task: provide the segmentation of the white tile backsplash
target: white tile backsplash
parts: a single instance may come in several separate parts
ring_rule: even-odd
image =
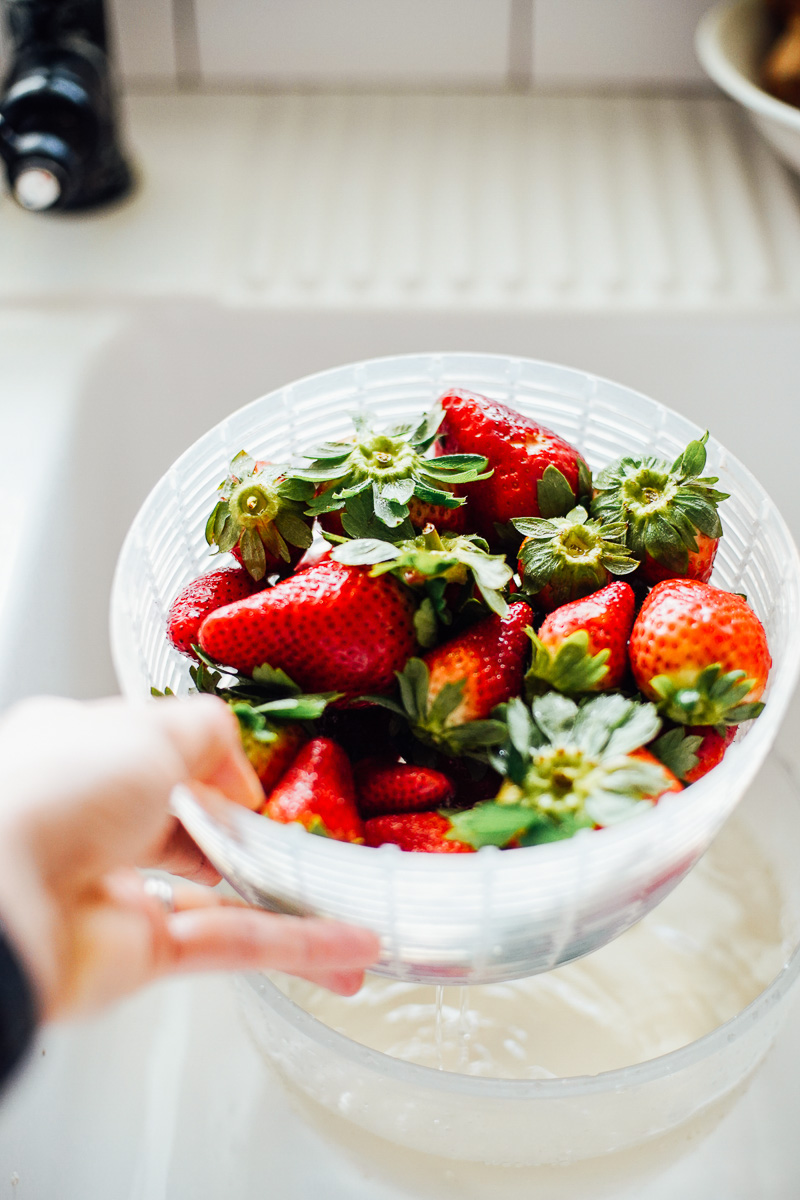
[[[706,78],[694,55],[693,44],[694,31],[702,13],[708,9],[710,0],[534,0],[533,41],[533,85],[597,85],[682,84],[703,82]]]
[[[195,0],[202,78],[209,83],[260,83],[267,86],[306,85],[346,85],[499,87],[505,84],[508,67],[510,0],[272,0]]]
[[[110,35],[121,73],[127,82],[173,84],[176,76],[176,60],[172,0],[105,0]]]

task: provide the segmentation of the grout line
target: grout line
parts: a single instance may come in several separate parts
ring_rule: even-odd
[[[507,82],[511,90],[524,92],[531,89],[533,81],[533,68],[534,0],[510,0],[508,60]]]
[[[172,0],[173,28],[176,69],[176,79],[179,90],[198,91],[202,83],[202,76],[195,0]]]

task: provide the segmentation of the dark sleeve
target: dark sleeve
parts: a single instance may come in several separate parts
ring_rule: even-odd
[[[31,984],[16,952],[0,921],[0,1087],[6,1084],[31,1043],[37,1024],[36,1002]]]

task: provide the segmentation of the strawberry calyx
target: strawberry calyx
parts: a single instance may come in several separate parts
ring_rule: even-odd
[[[649,680],[648,689],[656,694],[659,710],[667,717],[680,724],[706,726],[730,726],[758,717],[765,706],[761,701],[745,701],[755,685],[755,680],[747,678],[744,670],[723,671],[719,662],[703,668],[690,685],[678,683],[666,674],[658,675]]]
[[[212,659],[199,646],[193,646],[194,651],[201,662],[189,668],[195,691],[216,695],[229,704],[239,720],[241,726],[253,734],[256,740],[271,741],[271,721],[312,721],[320,718],[328,705],[342,697],[342,693],[303,693],[299,685],[281,670],[264,663],[254,669],[249,677]]]
[[[606,520],[627,523],[627,544],[632,554],[641,562],[648,558],[682,576],[689,570],[689,554],[699,552],[697,533],[713,541],[723,535],[717,506],[729,495],[714,488],[719,478],[701,475],[706,466],[708,431],[698,440],[693,440],[671,465],[665,460],[652,456],[635,457],[623,456],[601,470],[594,480],[595,496],[591,506],[593,516]]]
[[[379,539],[356,539],[337,546],[330,554],[335,560],[351,565],[373,565],[370,575],[374,577],[390,572],[408,586],[425,590],[424,610],[416,624],[418,638],[422,646],[430,646],[436,641],[436,620],[448,626],[452,621],[452,614],[444,597],[449,584],[464,585],[471,578],[488,608],[503,618],[509,608],[501,592],[511,581],[513,574],[503,555],[490,555],[487,543],[476,535],[440,535],[433,525],[429,525],[415,538],[391,544]]]
[[[490,718],[458,722],[457,711],[461,705],[467,680],[462,679],[445,683],[431,702],[429,698],[430,674],[427,665],[422,659],[411,657],[401,672],[396,672],[400,693],[399,701],[389,697],[365,696],[361,700],[386,707],[406,719],[412,732],[422,743],[455,757],[466,755],[482,757],[488,748],[501,745],[506,736],[506,725],[501,721]]]
[[[379,434],[372,430],[364,416],[353,415],[357,438],[350,442],[327,442],[303,455],[312,460],[309,467],[293,469],[288,476],[289,480],[314,484],[319,492],[310,502],[306,515],[315,516],[342,510],[342,528],[352,537],[364,536],[365,500],[368,512],[384,530],[398,531],[403,538],[414,537],[414,531],[409,515],[409,502],[415,497],[426,504],[456,509],[465,503],[465,498],[453,494],[454,485],[488,478],[487,458],[476,454],[457,454],[424,458],[434,441],[443,417],[442,409],[435,409],[417,425],[399,425]],[[357,496],[362,498],[362,506],[352,503]]]
[[[652,804],[655,798],[675,783],[671,775],[655,760],[637,758],[635,753],[656,736],[661,724],[655,707],[611,693],[578,704],[555,691],[535,698],[530,708],[518,697],[501,707],[508,731],[506,743],[490,757],[493,765],[506,778],[495,799],[452,817],[453,836],[472,845],[529,845],[571,837],[581,829],[618,823]]]
[[[514,528],[525,537],[519,553],[519,568],[525,591],[537,597],[549,610],[586,596],[606,585],[610,575],[621,576],[634,572],[639,564],[626,547],[626,526],[624,520],[604,521],[596,517],[590,517],[585,506],[574,506],[564,517],[538,518],[518,518],[513,521]]]
[[[607,662],[610,656],[610,650],[607,646],[593,655],[590,651],[588,630],[577,630],[568,636],[553,650],[542,643],[530,627],[527,631],[533,646],[531,665],[525,677],[525,695],[528,700],[553,689],[566,693],[581,693],[595,690],[600,687],[608,672]]]
[[[285,467],[255,462],[244,450],[232,459],[229,474],[219,488],[220,498],[209,516],[205,531],[206,541],[220,553],[229,553],[237,550],[243,564],[255,580],[263,579],[269,567],[292,561],[289,545],[304,550],[311,545],[313,538],[311,523],[304,515],[305,507],[313,495],[313,486],[298,480],[287,480]]]

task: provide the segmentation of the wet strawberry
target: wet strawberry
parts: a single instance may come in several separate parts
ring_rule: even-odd
[[[674,463],[652,456],[623,456],[602,470],[594,479],[595,496],[591,506],[593,515],[604,520],[627,523],[627,544],[631,552],[642,564],[642,575],[650,583],[673,577],[685,577],[708,582],[722,529],[717,509],[728,494],[714,489],[718,477],[702,476],[706,463],[707,432],[701,439],[691,442]]]
[[[172,603],[167,620],[167,636],[174,647],[185,654],[197,658],[191,646],[198,643],[199,627],[209,613],[253,594],[260,586],[243,567],[229,567],[207,573],[194,580],[183,589]]]
[[[313,484],[286,479],[286,468],[254,460],[242,450],[232,461],[229,475],[219,487],[221,497],[210,514],[206,527],[206,541],[222,553],[230,552],[240,561],[255,580],[262,580],[269,571],[290,567],[312,543],[312,522],[305,514],[305,506],[314,494]]]
[[[375,847],[389,843],[399,846],[401,850],[431,853],[474,853],[474,846],[447,837],[453,828],[450,819],[435,812],[425,812],[377,817],[365,821],[366,844]]]
[[[485,478],[486,461],[482,455],[426,456],[435,439],[443,415],[438,408],[417,425],[401,425],[377,434],[362,416],[353,416],[356,436],[348,441],[326,442],[306,454],[312,461],[309,467],[292,470],[290,481],[314,486],[317,490],[307,512],[325,522],[329,529],[353,537],[384,536],[387,530],[397,531],[399,537],[414,537],[414,526],[423,527],[436,513],[440,527],[461,531],[463,518],[452,518],[441,515],[464,506],[464,497],[456,494],[455,486]]]
[[[534,649],[531,667],[526,677],[526,688],[529,696],[553,688],[565,692],[579,692],[609,690],[620,687],[628,671],[627,645],[634,619],[635,597],[632,588],[625,582],[614,582],[589,596],[561,606],[547,616],[536,635],[531,635]]]
[[[590,478],[587,466],[579,453],[561,437],[532,419],[511,408],[482,396],[462,391],[452,391],[440,400],[446,414],[440,430],[441,444],[447,453],[484,455],[493,473],[489,479],[463,484],[463,490],[470,504],[471,526],[491,543],[496,545],[498,536],[495,526],[523,516],[538,517],[562,516],[575,506],[580,495],[590,495]]]
[[[258,730],[240,718],[240,734],[244,750],[260,781],[266,795],[270,793],[295,759],[308,738],[302,726],[296,723],[276,723],[265,722]]]
[[[454,797],[455,788],[451,780],[441,772],[429,767],[397,762],[378,758],[368,758],[358,763],[354,769],[358,809],[365,819],[389,814],[430,811],[449,804]]]
[[[519,699],[511,700],[507,708],[508,741],[495,759],[507,776],[495,799],[452,816],[453,836],[477,847],[490,843],[498,846],[531,845],[571,837],[580,830],[610,825],[626,820],[668,791],[681,790],[680,781],[645,747],[659,731],[660,721],[653,704],[640,704],[615,693],[594,697],[580,705],[555,691],[535,698],[530,709]]]
[[[280,823],[299,822],[309,831],[342,841],[360,842],[364,841],[364,828],[355,803],[355,791],[350,764],[343,750],[328,738],[313,738],[302,748],[283,777],[270,794],[262,810],[263,814]]]
[[[516,602],[509,606],[504,617],[493,614],[479,621],[464,633],[432,650],[423,659],[411,658],[399,678],[403,708],[417,737],[448,754],[468,753],[496,743],[503,735],[503,725],[489,718],[494,708],[521,691],[529,644],[527,629],[533,616],[527,604]]]
[[[713,727],[689,726],[685,729],[688,735],[700,737],[701,741],[694,752],[697,758],[697,764],[682,776],[685,783],[693,783],[700,779],[721,762],[728,747],[731,743],[736,733],[736,726],[728,726],[721,731]]]
[[[741,596],[718,589],[700,581],[676,578],[658,583],[646,598],[633,626],[629,646],[630,662],[637,685],[644,696],[658,702],[660,708],[672,721],[693,725],[735,724],[756,717],[764,706],[760,703],[771,665],[765,630],[753,611]]]
[[[263,662],[284,670],[307,692],[337,691],[354,697],[366,691],[384,692],[393,684],[395,671],[401,669],[416,647],[413,619],[414,607],[410,593],[390,576],[372,579],[367,569],[343,565],[328,559],[284,580],[267,591],[212,613],[200,628],[200,645],[211,658],[249,674]]]
[[[604,524],[589,517],[584,506],[577,506],[564,517],[547,520],[540,518],[522,518],[513,521],[514,529],[526,536],[520,549],[518,567],[526,593],[534,596],[538,607],[549,611],[597,591],[611,581],[612,576],[628,575],[637,570],[639,562],[630,555],[625,544],[626,528],[624,522]]]

